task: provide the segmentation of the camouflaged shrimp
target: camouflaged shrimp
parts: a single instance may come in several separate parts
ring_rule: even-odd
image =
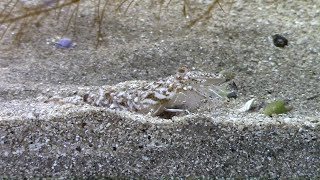
[[[97,93],[91,92],[83,96],[83,101],[91,105],[118,110],[123,110],[145,114],[149,114],[153,116],[160,116],[166,113],[177,113],[195,109],[200,103],[204,99],[212,97],[212,95],[216,97],[221,97],[217,92],[217,86],[227,81],[223,75],[217,74],[205,73],[197,71],[187,71],[187,68],[183,67],[178,69],[178,71],[175,76],[170,76],[153,82],[143,81],[128,81],[112,86],[101,87]]]

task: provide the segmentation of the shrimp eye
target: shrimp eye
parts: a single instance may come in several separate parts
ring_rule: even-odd
[[[181,67],[178,69],[178,73],[186,73],[187,69],[186,67]]]
[[[88,102],[89,94],[85,94],[83,97],[83,100],[84,102]]]

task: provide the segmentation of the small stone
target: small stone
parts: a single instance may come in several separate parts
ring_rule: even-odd
[[[62,48],[66,49],[64,48],[69,48],[74,47],[75,44],[73,43],[71,39],[67,38],[62,38],[57,42],[56,41],[55,46],[58,48]]]
[[[53,6],[57,5],[58,1],[56,0],[43,0],[43,1],[46,5],[50,7],[55,7]]]
[[[79,152],[83,151],[82,150],[80,146],[77,146],[75,149]]]
[[[278,34],[272,36],[274,45],[277,47],[282,47],[282,48],[288,45],[288,40],[284,37]]]
[[[236,99],[237,97],[237,96],[236,92],[230,92],[232,93],[228,93],[227,96],[228,99],[233,99],[231,98]]]

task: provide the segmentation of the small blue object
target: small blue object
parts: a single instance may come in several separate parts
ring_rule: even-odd
[[[44,3],[48,5],[47,6],[51,7],[55,6],[58,2],[57,0],[43,0]]]
[[[70,48],[74,46],[74,45],[71,39],[67,38],[63,38],[61,39],[57,42],[55,44],[57,48]]]

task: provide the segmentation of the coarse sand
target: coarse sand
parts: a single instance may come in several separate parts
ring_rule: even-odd
[[[1,40],[0,51],[0,177],[9,178],[103,178],[175,178],[243,177],[291,178],[320,176],[320,50],[320,1],[249,1],[241,0],[230,3],[222,3],[223,10],[217,7],[207,21],[201,21],[190,28],[185,27],[189,21],[197,16],[191,14],[189,19],[182,16],[182,5],[176,2],[161,11],[160,21],[157,19],[158,9],[146,1],[136,1],[126,14],[109,13],[104,21],[104,36],[100,46],[95,48],[96,30],[92,22],[93,10],[91,1],[85,2],[77,20],[77,27],[72,27],[64,36],[72,39],[77,46],[67,49],[59,49],[51,42],[66,29],[67,19],[63,18],[57,21],[55,16],[47,17],[40,27],[31,26],[19,46],[12,44],[11,32]],[[82,89],[89,89],[104,85],[111,85],[130,80],[154,80],[172,75],[181,66],[204,72],[216,72],[226,71],[235,73],[234,81],[238,88],[238,98],[228,101],[208,102],[192,114],[166,119],[122,111],[116,111],[83,105],[44,103],[46,99],[58,95],[64,97],[72,96]],[[251,112],[238,112],[240,108],[253,97],[259,102],[269,103],[278,100],[288,100],[293,109],[286,114],[268,117],[257,111]],[[288,39],[288,45],[283,48],[274,46],[272,38],[277,33]],[[66,17],[68,12],[62,11]]]

